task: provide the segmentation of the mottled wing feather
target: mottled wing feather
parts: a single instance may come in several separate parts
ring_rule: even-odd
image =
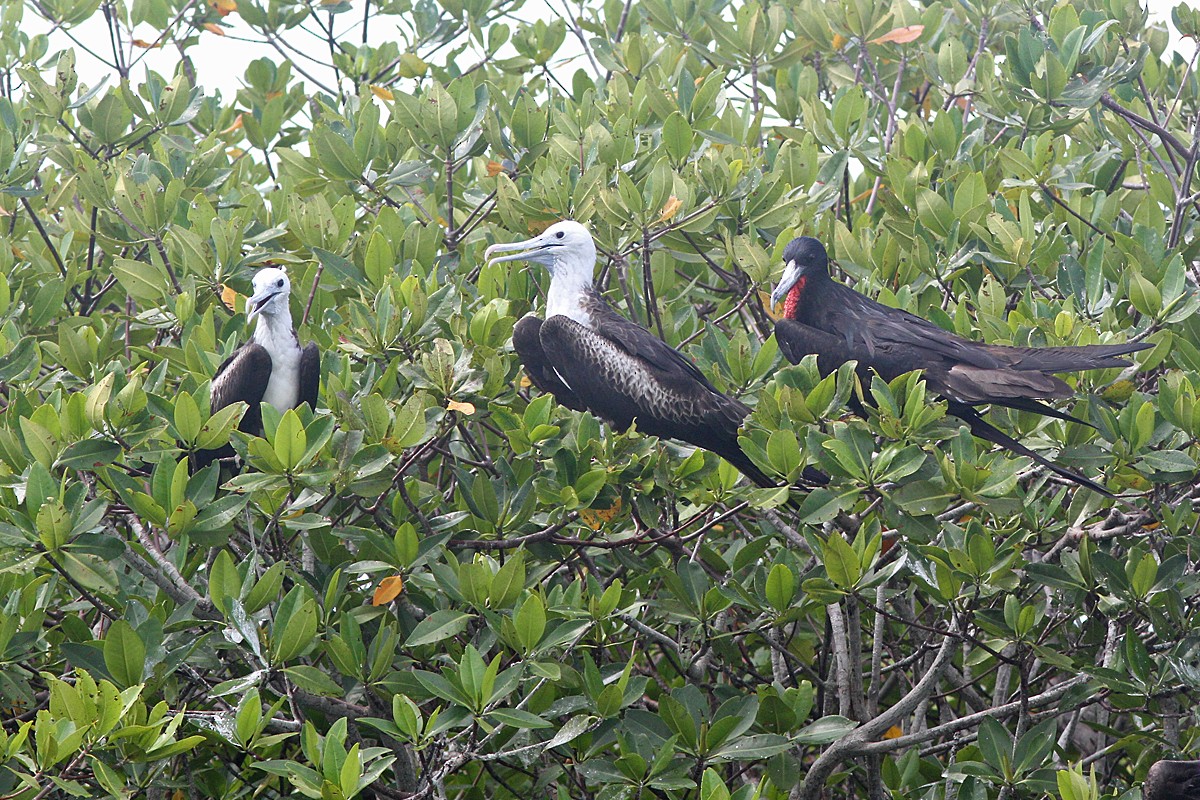
[[[586,408],[619,429],[625,429],[636,419],[638,429],[647,434],[681,440],[719,454],[760,486],[775,486],[775,482],[756,467],[737,443],[737,430],[750,408],[716,390],[692,364],[648,332],[633,324],[612,326],[612,318],[605,319],[599,330],[592,330],[564,316],[554,316],[540,325],[540,340],[546,359],[581,399],[586,399]]]
[[[308,403],[311,409],[316,410],[319,396],[320,378],[320,365],[321,353],[315,342],[310,342],[302,351],[299,368],[299,403]]]

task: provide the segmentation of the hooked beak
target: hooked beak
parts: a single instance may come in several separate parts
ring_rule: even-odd
[[[557,240],[552,239],[548,241],[539,236],[524,241],[512,243],[498,243],[490,245],[485,251],[485,261],[491,264],[496,264],[522,260],[534,262],[549,266],[554,261],[554,252],[562,246]],[[492,255],[499,252],[512,252],[512,254],[498,257]]]
[[[784,271],[779,282],[774,289],[771,296],[772,306],[777,305],[785,298],[787,294],[799,279],[803,273],[803,269],[794,261],[788,261],[785,266]]]
[[[263,291],[255,294],[246,300],[247,314],[246,320],[249,324],[255,317],[259,315],[269,302],[281,293],[276,291]]]

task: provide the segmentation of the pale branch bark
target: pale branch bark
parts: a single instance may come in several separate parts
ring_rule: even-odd
[[[920,680],[894,705],[829,746],[813,763],[798,792],[795,800],[817,800],[829,775],[848,758],[875,752],[888,752],[899,748],[890,746],[910,736],[876,742],[882,734],[905,718],[934,692],[953,656],[961,625],[956,618],[950,624],[950,633],[943,641],[933,661]],[[922,735],[931,738],[926,730]],[[879,745],[887,746],[880,750]]]

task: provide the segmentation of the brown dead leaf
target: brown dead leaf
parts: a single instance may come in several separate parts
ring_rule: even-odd
[[[486,165],[487,175],[489,177],[494,177],[505,171],[504,166],[499,162],[493,160],[489,160]]]
[[[924,25],[910,25],[894,29],[869,42],[873,44],[893,43],[902,44],[914,41],[920,37],[924,30]]]
[[[151,42],[138,38],[134,38],[131,43],[135,46],[145,49],[161,48],[163,44],[163,41]]]
[[[375,606],[385,605],[393,601],[402,593],[404,587],[402,576],[398,575],[392,575],[382,579],[376,588],[372,600],[372,605]]]
[[[883,739],[893,739],[900,738],[903,734],[903,730],[898,726],[893,725],[883,735]]]
[[[380,86],[371,85],[370,88],[371,92],[377,97],[388,102],[394,100],[394,93],[388,88]]]
[[[554,224],[554,220],[527,220],[527,228],[529,232],[536,236],[544,232],[550,225]]]
[[[682,202],[676,196],[671,195],[662,208],[657,222],[661,222],[668,221],[675,216],[682,207]]]
[[[447,400],[447,409],[451,411],[456,411],[468,416],[473,415],[476,411],[476,407],[471,402],[461,402],[454,400]]]
[[[215,23],[203,23],[202,28],[210,32],[223,37],[226,35],[221,26]]]
[[[239,114],[233,124],[232,124],[226,129],[220,132],[222,134],[232,133],[243,128],[243,115]]]
[[[219,15],[223,17],[237,10],[237,0],[210,0],[210,5]]]

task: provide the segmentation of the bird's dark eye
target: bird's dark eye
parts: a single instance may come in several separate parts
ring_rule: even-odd
[[[277,282],[277,287],[282,288],[284,284],[284,280],[280,278]]]
[[[564,238],[564,233],[563,231],[559,231],[555,233],[556,237],[556,238],[560,239]]]

